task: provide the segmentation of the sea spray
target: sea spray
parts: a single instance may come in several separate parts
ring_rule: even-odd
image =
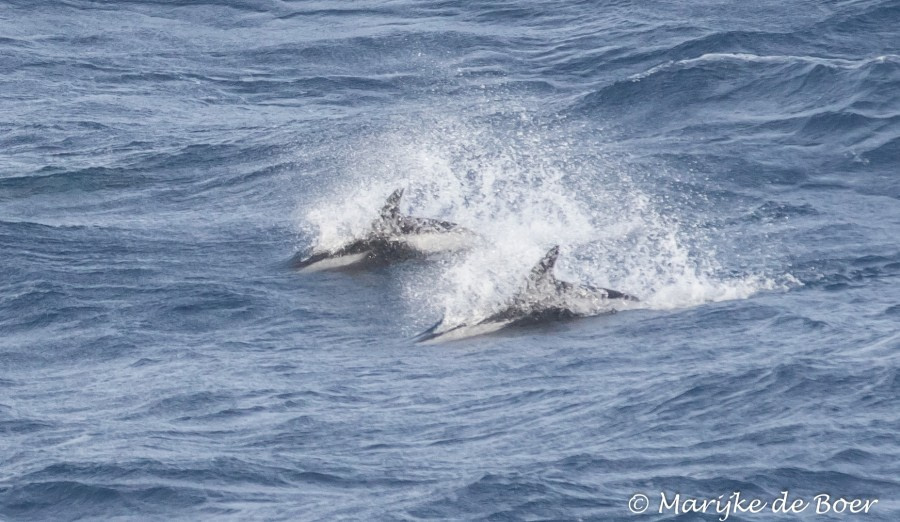
[[[451,220],[479,233],[485,240],[467,253],[444,257],[435,264],[404,272],[404,292],[412,314],[444,317],[447,322],[474,322],[496,312],[521,286],[529,270],[551,245],[561,244],[562,252],[556,274],[562,279],[620,290],[640,297],[642,307],[664,309],[693,306],[704,302],[745,298],[762,289],[775,288],[774,278],[765,274],[728,272],[718,256],[722,255],[705,229],[695,226],[697,209],[673,206],[665,194],[652,192],[663,185],[645,182],[650,177],[620,155],[611,154],[600,141],[569,122],[543,119],[518,112],[507,114],[406,117],[358,139],[346,155],[339,174],[316,204],[307,209],[303,221],[320,248],[331,248],[366,232],[386,196],[397,187],[407,188],[401,209],[413,215]]]

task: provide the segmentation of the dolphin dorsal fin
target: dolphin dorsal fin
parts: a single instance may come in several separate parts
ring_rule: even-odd
[[[559,254],[559,246],[557,245],[550,249],[538,263],[533,267],[528,281],[533,284],[547,277],[553,278],[552,271]]]
[[[391,219],[399,215],[399,202],[404,192],[404,188],[399,188],[394,191],[387,199],[380,213],[381,217],[386,220]]]

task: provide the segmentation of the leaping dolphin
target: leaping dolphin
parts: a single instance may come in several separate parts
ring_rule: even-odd
[[[637,298],[619,291],[576,284],[559,280],[554,276],[552,272],[559,254],[559,247],[554,245],[532,269],[524,287],[498,312],[482,320],[471,323],[448,325],[443,319],[415,338],[419,342],[436,342],[454,340],[493,332],[508,326],[586,316],[615,311],[610,302],[614,300],[637,302]]]
[[[310,271],[343,268],[367,262],[391,262],[405,259],[461,250],[471,246],[478,235],[454,223],[433,219],[402,215],[399,209],[399,202],[404,192],[403,188],[395,190],[387,199],[378,218],[373,221],[370,231],[363,238],[354,240],[334,250],[314,250],[307,256],[296,255],[292,261],[292,267],[302,271]]]

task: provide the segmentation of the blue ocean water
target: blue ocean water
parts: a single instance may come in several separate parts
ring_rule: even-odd
[[[900,507],[900,3],[894,0],[753,2],[413,1],[0,1],[0,520],[140,519],[441,520],[658,520],[676,516],[654,511],[660,494],[702,498],[732,494],[770,500],[784,492],[809,500],[816,494],[880,500],[861,520],[898,520]],[[415,345],[411,337],[443,316],[473,317],[501,304],[542,251],[556,242],[564,249],[558,276],[619,289],[642,297],[640,309],[430,346]],[[405,186],[404,212],[459,222],[490,237],[492,246],[442,258],[350,272],[296,273],[286,262],[297,252],[347,239],[372,219],[387,193]],[[835,519],[807,511],[796,515],[734,514],[729,520]],[[627,502],[636,492],[649,495],[650,511],[632,515]],[[684,519],[717,520],[710,511]]]

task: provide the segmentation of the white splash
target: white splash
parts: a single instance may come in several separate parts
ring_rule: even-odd
[[[565,124],[542,122],[522,113],[513,118],[493,115],[443,118],[430,117],[397,123],[392,129],[360,139],[343,168],[341,181],[304,215],[304,223],[315,231],[319,247],[333,247],[365,232],[386,197],[396,187],[408,189],[400,208],[414,216],[448,219],[480,234],[486,239],[481,247],[451,257],[410,275],[403,285],[411,310],[421,311],[423,306],[449,321],[470,322],[495,313],[522,285],[529,270],[553,244],[563,247],[555,275],[561,279],[615,289],[640,297],[642,307],[665,309],[692,306],[705,302],[745,298],[761,290],[775,288],[774,280],[759,273],[725,277],[714,247],[695,229],[684,230],[676,219],[664,217],[657,209],[654,197],[630,178],[628,164],[604,155],[602,141],[570,133]]]

